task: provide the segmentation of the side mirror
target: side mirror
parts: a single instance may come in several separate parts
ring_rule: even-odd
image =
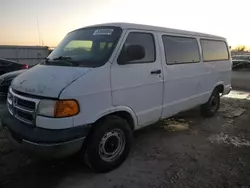
[[[128,45],[130,46],[125,46],[121,53],[119,58],[118,61],[120,65],[125,64],[128,62],[132,61],[137,60],[143,59],[145,56],[145,50],[143,46],[139,45]]]

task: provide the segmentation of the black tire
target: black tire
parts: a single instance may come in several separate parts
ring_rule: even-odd
[[[207,103],[206,103],[202,105],[201,106],[201,114],[205,117],[211,117],[215,115],[218,110],[220,106],[220,94],[218,88],[215,88],[210,97]]]
[[[122,164],[129,154],[131,147],[133,138],[133,134],[131,129],[126,120],[123,119],[117,116],[109,116],[97,123],[94,127],[88,138],[86,143],[84,156],[86,164],[92,169],[96,172],[100,172],[101,173],[110,171],[118,167]],[[112,159],[108,154],[113,153],[117,155]],[[115,148],[118,148],[116,153]],[[105,157],[105,152],[106,152],[106,156]]]

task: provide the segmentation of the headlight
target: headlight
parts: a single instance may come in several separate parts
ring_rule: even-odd
[[[59,118],[68,117],[76,115],[79,113],[79,106],[76,100],[58,100],[60,101],[52,100],[42,100],[39,104],[38,110],[38,114],[44,116]]]

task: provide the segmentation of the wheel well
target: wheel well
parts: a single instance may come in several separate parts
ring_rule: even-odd
[[[126,120],[129,125],[132,131],[133,129],[134,131],[134,126],[135,126],[133,118],[130,113],[129,113],[125,111],[117,111],[119,112],[115,112],[107,115],[108,116],[113,115],[118,116]]]
[[[223,85],[219,85],[215,87],[219,90],[219,93],[223,93],[224,91],[224,86]]]
[[[99,122],[106,118],[106,117],[111,116],[119,116],[121,118],[126,120],[130,127],[132,131],[133,129],[134,131],[135,124],[133,118],[130,113],[129,113],[125,111],[119,111],[117,112],[111,113],[104,116],[97,120],[96,122]]]

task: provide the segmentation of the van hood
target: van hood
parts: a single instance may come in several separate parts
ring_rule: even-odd
[[[80,77],[89,72],[89,71],[94,68],[72,67],[58,66],[40,65],[36,65],[36,66],[28,70],[15,78],[12,82],[11,87],[15,90],[25,93],[44,97],[58,98],[60,94],[61,91],[69,85]]]

